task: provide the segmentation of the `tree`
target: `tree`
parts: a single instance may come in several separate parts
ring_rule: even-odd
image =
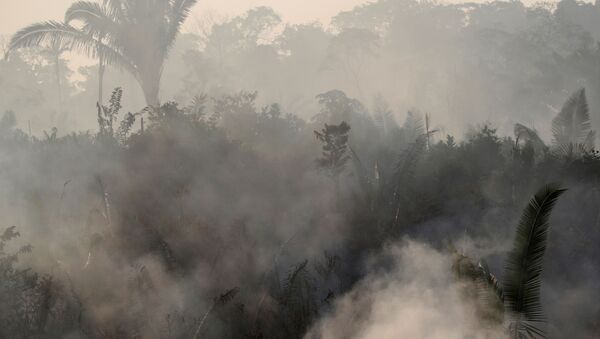
[[[41,48],[40,54],[48,58],[51,63],[54,67],[54,74],[56,83],[57,99],[57,113],[60,113],[62,109],[63,94],[62,87],[62,82],[61,80],[62,76],[61,63],[62,65],[61,55],[65,52],[69,50],[70,47],[58,40],[53,39],[42,43],[41,41],[37,46]],[[6,47],[3,47],[5,55],[8,56],[8,54],[13,48],[11,40]]]
[[[356,29],[354,28],[343,31],[332,39],[328,48],[328,56],[325,65],[332,67],[339,67],[348,78],[348,80],[353,82],[360,97],[364,99],[364,93],[361,84],[363,81],[362,77],[364,69],[368,64],[369,59],[373,58],[376,54],[376,50],[379,46],[379,37],[377,34],[365,29]]]
[[[322,149],[322,154],[321,158],[317,159],[317,163],[318,167],[324,170],[327,176],[333,180],[334,184],[338,208],[340,207],[339,200],[339,176],[344,172],[346,163],[350,158],[347,153],[348,149],[348,134],[351,128],[346,122],[343,122],[338,125],[331,125],[325,124],[325,127],[320,131],[314,131],[316,138],[323,144]]]
[[[104,70],[104,65],[113,65],[126,70],[134,76],[142,88],[148,106],[158,106],[160,83],[165,62],[183,23],[198,0],[103,0],[102,3],[79,1],[73,4],[66,13],[65,23],[50,21],[33,24],[19,31],[12,38],[8,49],[37,46],[54,40],[68,45],[73,49],[100,60],[100,73]],[[78,22],[82,28],[73,27],[70,22]]]
[[[60,114],[62,111],[63,95],[62,81],[61,80],[62,76],[61,63],[62,63],[61,56],[64,52],[68,51],[68,46],[62,45],[57,41],[52,41],[48,47],[43,49],[42,53],[47,55],[49,59],[51,59],[54,65],[55,78],[57,89],[57,114]]]
[[[349,97],[343,92],[339,90],[333,90],[317,95],[316,98],[321,107],[320,112],[312,118],[313,121],[318,122],[325,122],[349,121],[356,127],[352,120],[356,119],[356,117],[366,111],[365,107],[357,100]]]

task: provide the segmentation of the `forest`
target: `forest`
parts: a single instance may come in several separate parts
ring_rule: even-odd
[[[530,4],[518,1],[448,2],[405,0],[375,0],[339,13],[328,22],[289,23],[270,7],[252,7],[239,16],[223,17],[194,11],[200,0],[92,0],[75,2],[65,9],[64,19],[25,23],[21,29],[0,39],[0,339],[97,339],[302,338],[308,339],[465,338],[600,338],[600,158],[595,131],[600,128],[600,4],[571,0]]]

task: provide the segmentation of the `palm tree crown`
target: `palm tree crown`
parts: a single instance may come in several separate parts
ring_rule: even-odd
[[[33,24],[17,32],[11,39],[9,51],[18,48],[35,46],[53,41],[58,41],[68,44],[73,49],[100,60],[100,67],[110,64],[126,70],[133,74],[139,82],[149,106],[158,106],[160,83],[165,61],[181,27],[197,0],[104,0],[101,2],[79,1],[72,4],[66,13],[64,23],[52,21]]]

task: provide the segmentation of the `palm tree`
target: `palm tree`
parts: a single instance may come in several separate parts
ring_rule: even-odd
[[[34,24],[19,31],[12,37],[9,49],[35,46],[51,41],[59,41],[67,43],[74,49],[99,60],[101,83],[105,65],[112,65],[128,71],[136,78],[140,85],[149,106],[158,106],[160,83],[165,62],[183,23],[198,0],[103,0],[102,3],[83,1],[76,2],[67,10],[64,23],[50,21]],[[80,27],[71,25],[72,22],[78,23]],[[103,96],[100,89],[99,97]]]

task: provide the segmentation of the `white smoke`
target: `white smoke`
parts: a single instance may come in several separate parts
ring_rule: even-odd
[[[383,259],[392,261],[392,269],[374,273],[368,276],[346,295],[340,298],[336,304],[332,313],[313,327],[306,337],[308,339],[336,339],[340,338],[365,339],[408,338],[414,339],[425,338],[493,338],[502,337],[500,328],[494,329],[483,329],[478,326],[473,307],[467,303],[461,295],[461,285],[456,282],[451,271],[452,264],[451,256],[443,254],[426,245],[412,241],[405,241],[400,244],[387,248],[383,255]]]

